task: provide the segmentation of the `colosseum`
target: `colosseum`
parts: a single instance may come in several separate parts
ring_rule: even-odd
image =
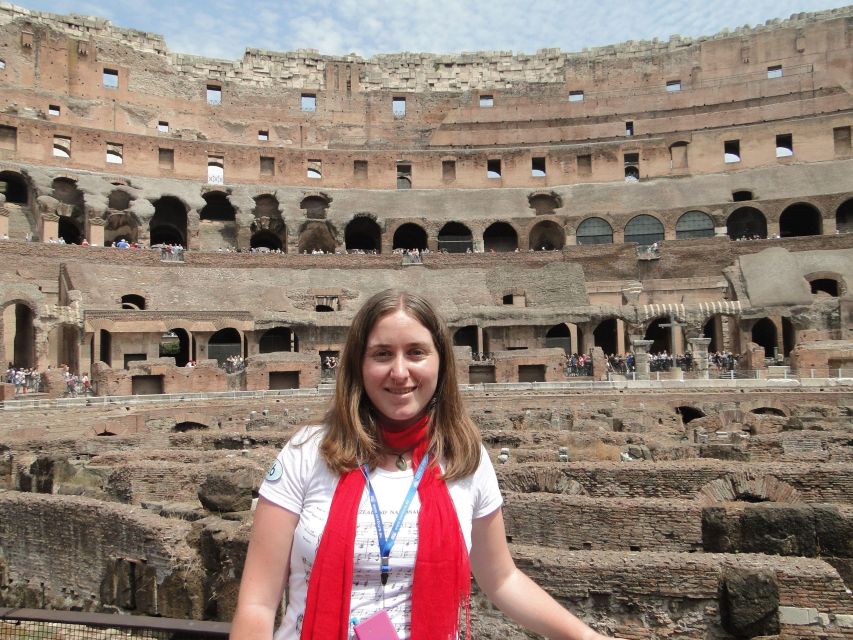
[[[560,601],[602,631],[633,639],[853,639],[853,128],[853,6],[702,37],[623,43],[576,52],[376,55],[370,58],[248,49],[240,60],[218,60],[170,52],[163,38],[93,17],[55,15],[0,3],[0,353],[7,371],[0,390],[0,637],[54,637],[107,619],[165,633],[223,635],[233,613],[257,488],[270,461],[298,427],[321,422],[334,385],[335,363],[353,313],[372,293],[391,286],[421,291],[436,301],[451,326],[464,396],[502,481],[508,537],[516,562]],[[531,638],[475,591],[471,621],[477,638]]]

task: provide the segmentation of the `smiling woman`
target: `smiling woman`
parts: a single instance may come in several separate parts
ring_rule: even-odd
[[[292,439],[274,461],[260,492],[231,638],[270,637],[285,584],[289,602],[275,639],[340,640],[378,638],[426,639],[470,638],[470,579],[472,572],[481,590],[510,617],[545,637],[590,640],[605,638],[568,612],[516,568],[508,550],[496,475],[477,431],[463,407],[456,380],[451,338],[444,322],[425,298],[391,289],[373,295],[357,313],[350,328],[341,361],[334,402],[322,427],[306,428]],[[371,635],[379,624],[383,635]]]

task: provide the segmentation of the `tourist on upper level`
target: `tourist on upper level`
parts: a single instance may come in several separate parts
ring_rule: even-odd
[[[457,382],[452,342],[446,324],[423,297],[388,289],[371,297],[354,318],[341,356],[334,399],[323,426],[307,427],[296,434],[274,461],[261,488],[232,628],[231,639],[326,640],[397,638],[404,640],[470,639],[470,580],[472,572],[482,592],[512,618],[538,635],[571,640],[599,640],[603,637],[562,607],[515,566],[507,544],[497,477],[476,427],[463,406]],[[272,627],[286,586],[289,601],[278,631]]]

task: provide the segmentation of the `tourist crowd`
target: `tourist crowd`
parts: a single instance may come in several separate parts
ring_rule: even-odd
[[[14,385],[16,395],[41,392],[42,384],[42,374],[33,368],[18,368],[14,367],[10,364],[5,373],[5,383]]]

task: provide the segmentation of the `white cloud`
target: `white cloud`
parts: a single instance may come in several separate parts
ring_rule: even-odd
[[[210,0],[204,4],[191,0],[82,0],[23,0],[29,8],[60,13],[87,13],[112,20],[115,25],[163,34],[170,50],[237,60],[247,47],[284,51],[300,48],[315,48],[328,55],[340,55],[354,51],[364,55],[407,51],[436,53],[487,50],[511,50],[528,53],[547,47],[558,47],[565,51],[578,51],[585,47],[656,38],[664,40],[676,33],[687,36],[712,35],[726,27],[733,29],[744,24],[761,24],[771,18],[786,18],[793,13],[844,6],[846,0],[715,0],[658,0],[654,2],[627,2],[623,0],[352,0],[314,0],[310,2],[267,0]]]

